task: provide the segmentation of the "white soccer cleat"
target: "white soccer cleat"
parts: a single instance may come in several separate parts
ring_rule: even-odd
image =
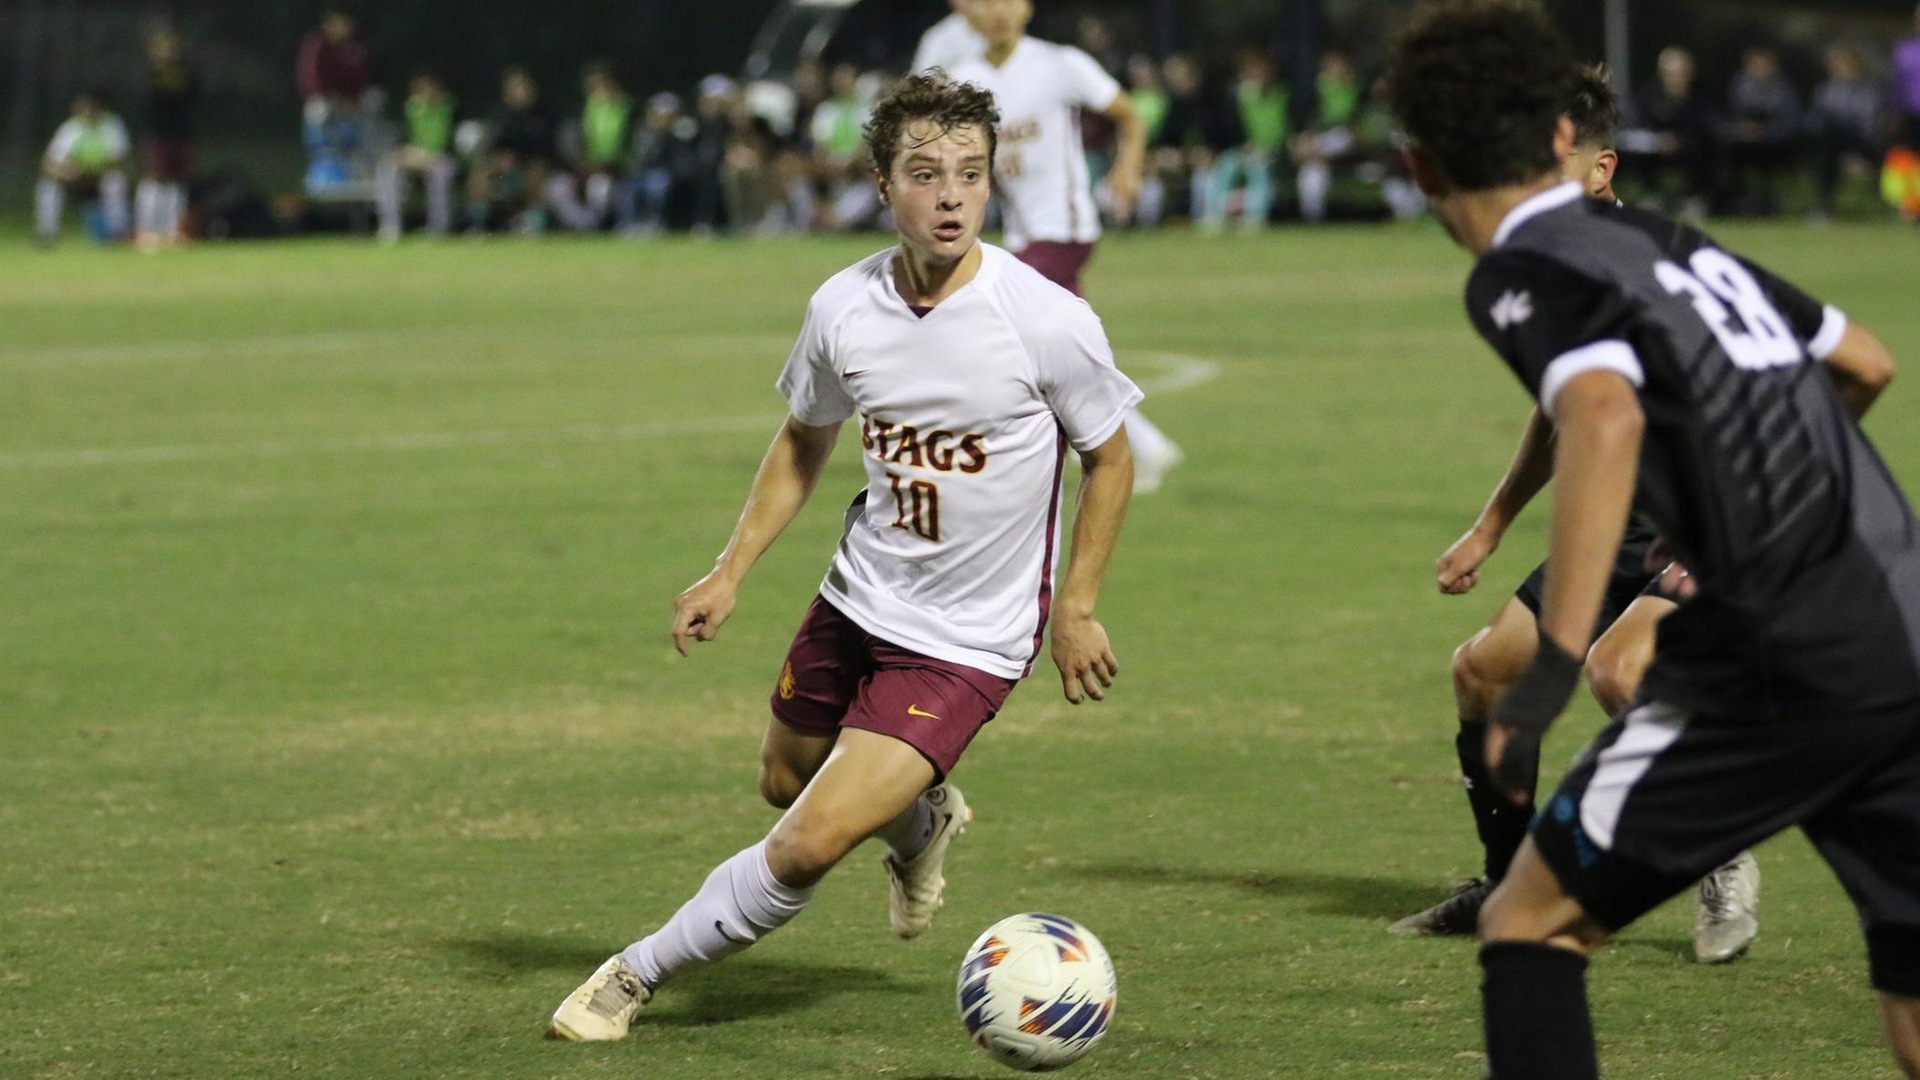
[[[1157,439],[1143,439],[1134,446],[1134,473],[1133,494],[1145,494],[1155,492],[1161,488],[1167,475],[1184,460],[1184,453],[1171,441],[1162,436]]]
[[[1694,942],[1694,952],[1698,962],[1710,964],[1725,963],[1744,955],[1758,934],[1757,908],[1760,879],[1759,865],[1751,852],[1742,852],[1739,856],[1715,870],[1699,883]]]
[[[634,1018],[652,995],[632,966],[618,953],[600,966],[589,979],[569,995],[553,1015],[547,1033],[549,1038],[571,1041],[616,1041],[625,1037]]]
[[[958,788],[943,782],[925,793],[934,817],[934,832],[926,847],[912,859],[901,863],[889,852],[882,858],[889,877],[889,911],[892,928],[899,937],[911,939],[931,928],[935,913],[944,905],[943,857],[950,843],[965,831],[972,818],[972,812]]]

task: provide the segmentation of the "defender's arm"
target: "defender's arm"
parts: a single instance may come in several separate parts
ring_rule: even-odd
[[[1451,595],[1462,594],[1477,586],[1479,566],[1496,550],[1510,525],[1553,476],[1554,423],[1537,406],[1531,414],[1514,456],[1506,472],[1470,530],[1449,547],[1437,562],[1437,581],[1441,592]]]

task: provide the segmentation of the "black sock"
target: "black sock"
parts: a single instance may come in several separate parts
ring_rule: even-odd
[[[1503,878],[1527,833],[1534,809],[1532,795],[1537,782],[1538,764],[1537,751],[1527,771],[1530,777],[1527,803],[1515,805],[1498,788],[1489,774],[1484,754],[1485,724],[1461,720],[1456,740],[1456,751],[1478,833],[1485,852],[1485,876],[1496,883]]]
[[[1483,1019],[1491,1080],[1597,1080],[1599,1072],[1584,978],[1587,960],[1574,952],[1535,942],[1494,942],[1481,948]]]

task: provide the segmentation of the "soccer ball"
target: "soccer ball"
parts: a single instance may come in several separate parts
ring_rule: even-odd
[[[1098,1042],[1110,1025],[1118,995],[1113,965],[1098,938],[1071,919],[1052,914],[1025,913],[1005,918],[985,931],[966,952],[958,978],[958,1008],[963,1023],[974,1042],[1001,1063],[1026,1072],[1059,1069],[1080,1058]]]

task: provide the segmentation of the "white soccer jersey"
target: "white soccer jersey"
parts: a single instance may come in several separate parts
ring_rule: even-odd
[[[987,50],[987,42],[960,13],[955,12],[934,24],[921,38],[914,56],[911,70],[917,73],[938,67],[950,73],[961,64],[984,56]]]
[[[801,335],[778,383],[796,419],[826,427],[858,416],[868,486],[850,509],[847,532],[820,589],[825,598],[865,630],[901,647],[1008,678],[1024,677],[1037,654],[1049,606],[1059,544],[1061,484],[1068,446],[1089,452],[1114,435],[1142,392],[1115,367],[1101,323],[1089,306],[997,247],[985,245],[978,277],[920,318],[902,298],[894,281],[895,248],[875,255],[829,279],[809,304]]]
[[[89,123],[78,117],[70,117],[58,127],[46,151],[46,159],[64,164],[76,158],[77,152],[88,159],[76,163],[89,167],[118,163],[126,158],[131,148],[130,138],[123,122],[114,114],[103,114],[95,123]]]
[[[953,78],[978,85],[993,93],[1001,116],[995,173],[1008,247],[1017,251],[1033,241],[1092,243],[1100,237],[1100,224],[1080,130],[1079,109],[1106,110],[1122,92],[1118,83],[1090,56],[1079,49],[1024,37],[1003,65],[996,68],[983,58],[957,66]]]

